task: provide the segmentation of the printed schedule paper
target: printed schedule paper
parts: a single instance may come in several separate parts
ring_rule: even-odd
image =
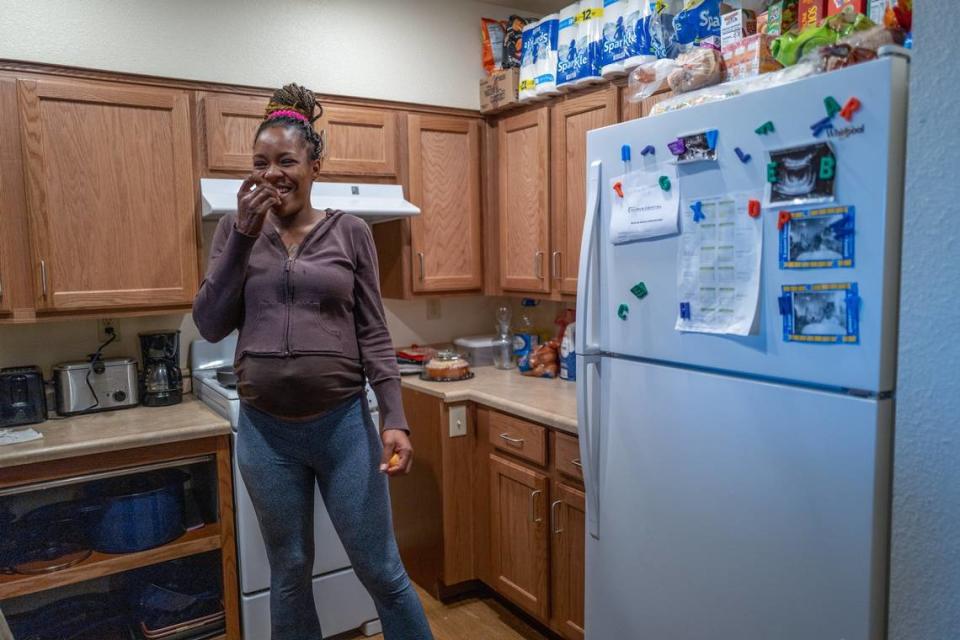
[[[748,200],[758,196],[745,194],[734,195],[685,201],[682,208],[682,230],[678,251],[678,318],[674,329],[680,331],[747,336],[755,332],[760,286],[760,272],[762,248],[762,223],[760,218],[751,218],[748,213]]]
[[[655,238],[678,233],[679,184],[676,165],[663,163],[652,171],[637,171],[613,178],[608,186],[611,197],[611,222],[609,232],[609,239],[612,244],[624,244],[632,241]],[[664,189],[661,185],[661,178],[665,178],[669,189]]]

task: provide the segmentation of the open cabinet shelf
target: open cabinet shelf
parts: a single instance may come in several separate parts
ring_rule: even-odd
[[[0,575],[0,600],[28,595],[35,593],[124,572],[130,570],[215,550],[221,548],[221,534],[220,525],[216,523],[188,532],[176,540],[160,547],[140,552],[125,554],[107,554],[95,552],[88,558],[74,566],[46,574],[32,575]]]

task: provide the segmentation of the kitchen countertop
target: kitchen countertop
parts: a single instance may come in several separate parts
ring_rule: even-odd
[[[576,383],[558,379],[535,378],[523,376],[516,370],[501,370],[486,366],[474,368],[475,377],[469,380],[454,382],[431,382],[422,380],[417,376],[404,376],[401,381],[404,387],[441,398],[447,403],[453,403],[471,401],[573,434],[577,434]]]
[[[142,407],[83,415],[51,420],[30,427],[43,434],[43,439],[11,445],[0,446],[0,468],[162,444],[228,434],[232,431],[229,422],[216,414],[192,395],[185,395],[182,403],[166,407]]]

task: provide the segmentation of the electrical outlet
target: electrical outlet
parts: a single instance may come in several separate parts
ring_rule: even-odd
[[[467,435],[467,424],[466,405],[455,405],[449,407],[449,437],[461,437]]]
[[[429,299],[427,302],[427,320],[439,320],[442,316],[442,304],[440,299]]]
[[[120,339],[120,334],[112,319],[99,319],[97,323],[98,327],[98,341],[101,343],[105,342],[111,338],[111,334],[108,332],[108,328],[113,331],[113,335],[115,336],[114,342],[118,342]]]

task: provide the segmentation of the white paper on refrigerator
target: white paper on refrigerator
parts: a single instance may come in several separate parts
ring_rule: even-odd
[[[677,178],[677,165],[664,163],[652,171],[637,171],[611,179],[608,186],[611,199],[611,220],[609,232],[609,241],[613,244],[622,244],[638,240],[649,239],[676,234],[679,229],[679,182]],[[666,177],[671,183],[670,190],[664,190],[660,184],[661,177]],[[619,196],[617,189],[618,182],[624,197]]]
[[[682,229],[678,250],[678,317],[675,327],[677,331],[747,336],[755,332],[760,288],[760,271],[763,239],[761,218],[753,218],[748,213],[748,200],[761,198],[760,194],[742,193],[682,202]],[[695,207],[702,215],[694,214]]]

